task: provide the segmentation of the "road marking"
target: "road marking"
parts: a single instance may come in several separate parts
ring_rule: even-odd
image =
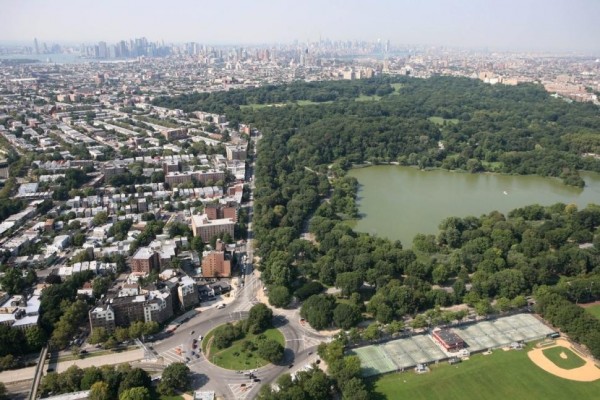
[[[179,345],[172,348],[161,353],[159,353],[159,357],[162,357],[168,364],[181,362],[185,362],[185,358],[183,355],[183,345]],[[177,348],[182,349],[181,354],[181,355],[177,353]]]
[[[245,399],[248,394],[252,389],[253,388],[252,384],[245,384],[247,385],[242,387],[240,383],[236,384],[228,384],[229,388],[232,392],[235,398],[238,399]]]

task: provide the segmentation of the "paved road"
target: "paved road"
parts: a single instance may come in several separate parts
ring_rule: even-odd
[[[259,301],[258,294],[262,283],[253,269],[253,234],[252,229],[253,203],[251,199],[246,206],[249,212],[246,264],[243,275],[244,286],[235,290],[235,298],[223,309],[214,308],[206,310],[179,327],[173,336],[153,345],[154,352],[159,355],[159,362],[166,363],[184,361],[186,357],[190,358],[189,366],[193,373],[193,389],[212,390],[227,399],[253,398],[257,393],[261,385],[271,383],[284,373],[293,372],[316,360],[316,347],[328,338],[300,323],[299,310],[275,310],[274,324],[283,334],[286,342],[284,359],[280,365],[268,365],[258,369],[253,373],[262,381],[258,383],[251,382],[245,375],[218,367],[209,362],[202,353],[192,355],[190,351],[198,351],[192,348],[192,341],[200,335],[205,335],[216,326],[245,318],[249,309]],[[254,178],[250,182],[251,193],[254,189]],[[181,355],[176,349],[181,348]]]

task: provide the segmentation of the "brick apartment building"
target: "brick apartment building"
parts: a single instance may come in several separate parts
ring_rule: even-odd
[[[225,253],[222,251],[212,251],[203,253],[202,266],[202,276],[206,278],[217,277],[227,277],[231,276],[231,261],[226,259],[225,258]]]
[[[140,272],[149,273],[153,270],[158,270],[160,266],[159,257],[158,253],[148,247],[140,247],[137,251],[132,258],[131,264],[131,268],[133,272]]]
[[[207,216],[209,220],[226,219],[230,219],[237,223],[238,221],[238,207],[234,204],[230,203],[226,205],[222,204],[207,204],[204,211]]]
[[[206,214],[201,215],[192,215],[192,229],[194,236],[200,236],[202,240],[206,243],[210,241],[210,239],[222,233],[228,233],[234,239],[234,230],[235,222],[229,218],[210,220]]]

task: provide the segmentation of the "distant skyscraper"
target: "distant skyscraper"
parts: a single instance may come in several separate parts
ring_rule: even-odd
[[[98,58],[105,59],[109,56],[108,55],[107,43],[102,41],[98,43]]]
[[[40,54],[39,49],[38,41],[37,38],[34,38],[34,44],[35,54]]]

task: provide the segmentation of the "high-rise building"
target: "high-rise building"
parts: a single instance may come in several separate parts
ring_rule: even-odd
[[[229,218],[210,220],[206,214],[202,215],[192,215],[192,229],[194,236],[200,236],[203,241],[207,244],[213,237],[223,233],[228,233],[233,239],[234,235],[234,230],[235,222]]]
[[[102,41],[98,43],[98,58],[102,59],[106,59],[108,56],[108,52],[107,43]]]
[[[202,264],[202,277],[227,277],[231,275],[231,261],[225,259],[224,251],[212,251],[203,253]]]
[[[38,41],[37,38],[34,38],[34,44],[35,54],[40,54]]]

